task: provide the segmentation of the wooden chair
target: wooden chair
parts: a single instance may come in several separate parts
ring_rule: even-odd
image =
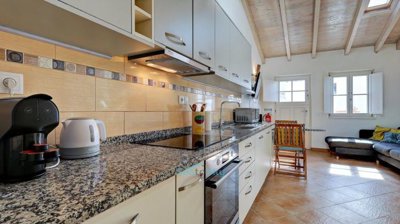
[[[276,119],[275,124],[297,124],[297,121],[295,120],[277,120]]]
[[[303,177],[307,180],[307,158],[304,140],[305,132],[305,124],[299,124],[277,123],[275,127],[275,155],[274,174],[278,173],[283,174],[293,175]],[[281,165],[289,168],[287,169],[282,169]]]

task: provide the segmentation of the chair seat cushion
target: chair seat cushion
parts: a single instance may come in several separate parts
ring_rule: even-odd
[[[389,143],[379,142],[381,143],[376,143],[373,147],[374,150],[378,152],[387,156],[391,156],[389,152],[395,149],[396,150],[400,150],[400,145],[398,144],[393,143]]]
[[[390,152],[390,157],[392,157],[392,158],[400,161],[400,145],[398,148],[394,149],[393,148]]]
[[[287,147],[281,146],[280,145],[279,150],[290,151],[303,151],[303,149],[301,148],[291,147]]]
[[[369,150],[367,149],[372,149],[372,147],[377,141],[366,139],[355,138],[349,137],[327,137],[326,140],[327,144],[332,148],[339,148],[337,147],[343,148],[362,149]]]

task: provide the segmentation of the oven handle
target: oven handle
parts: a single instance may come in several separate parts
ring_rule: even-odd
[[[233,168],[220,179],[216,182],[211,184],[207,184],[207,187],[214,188],[212,189],[217,189],[225,180],[227,178],[237,170],[244,162],[241,160],[235,160],[231,162],[233,163],[237,163],[237,165]]]

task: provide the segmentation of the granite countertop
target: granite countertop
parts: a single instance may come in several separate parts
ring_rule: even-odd
[[[108,209],[145,190],[206,159],[225,148],[271,126],[273,124],[263,124],[252,130],[224,130],[225,134],[232,134],[232,138],[203,149],[195,151],[140,145],[123,142],[102,146],[102,152],[100,156],[78,160],[63,160],[58,167],[47,171],[45,175],[35,180],[14,184],[0,184],[0,223],[80,223]]]

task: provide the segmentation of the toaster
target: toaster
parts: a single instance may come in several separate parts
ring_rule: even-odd
[[[234,119],[235,123],[258,123],[260,119],[259,110],[260,109],[252,108],[237,108],[235,109],[234,110]]]

